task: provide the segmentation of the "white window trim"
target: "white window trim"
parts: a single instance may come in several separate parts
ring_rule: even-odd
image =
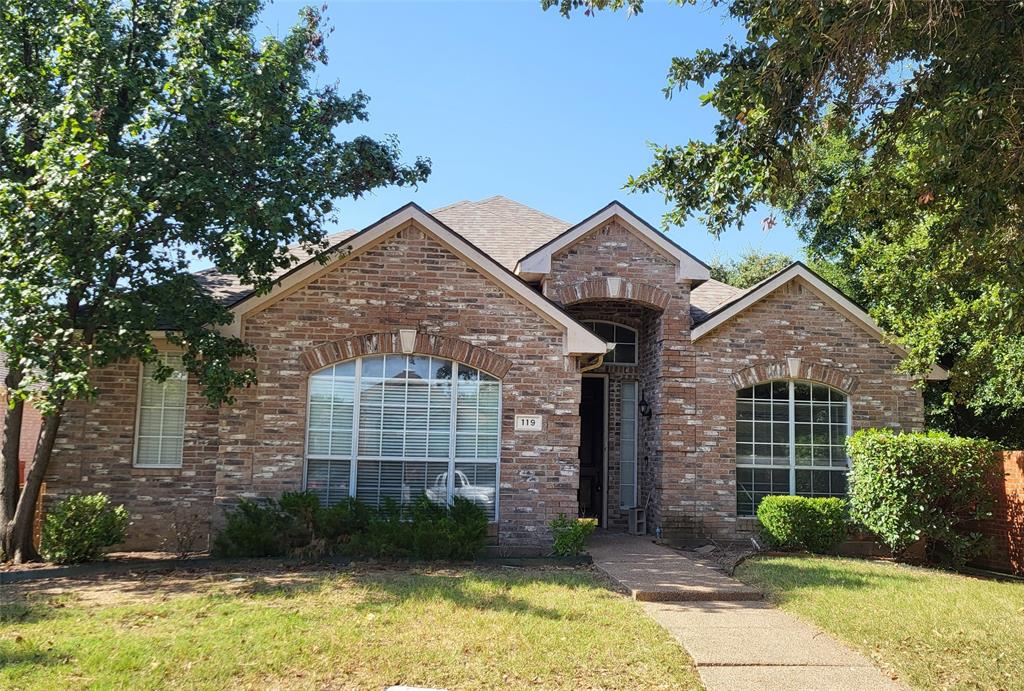
[[[182,457],[174,464],[144,464],[138,462],[140,439],[143,390],[145,379],[145,363],[140,361],[138,369],[137,386],[136,411],[134,426],[132,464],[133,468],[150,469],[179,469],[183,467],[183,459],[185,443],[185,430],[187,422],[188,396],[188,371],[182,370],[185,384],[185,400],[182,408],[183,412],[182,427]],[[183,351],[168,351],[160,354],[161,356],[172,355],[181,355]]]
[[[591,324],[607,324],[619,328],[627,329],[634,334],[634,344],[625,343],[624,345],[634,345],[634,360],[631,362],[621,362],[605,360],[604,365],[617,366],[633,367],[639,364],[639,330],[621,323],[608,320],[596,319],[581,319],[582,323],[589,329]],[[618,346],[619,342],[609,342],[609,346]],[[609,355],[613,352],[613,348],[608,351]]]
[[[813,385],[825,386],[832,390],[838,391],[846,397],[846,416],[847,438],[852,434],[852,404],[850,395],[846,392],[823,383],[804,379],[786,379],[788,386],[788,421],[789,491],[788,496],[796,496],[796,469],[817,470],[824,470],[832,472],[840,472],[843,468],[816,468],[812,466],[796,466],[795,415],[795,398],[794,391],[796,383],[806,383]],[[736,436],[734,432],[733,443],[733,452],[736,459],[735,467],[747,469],[781,469],[781,466],[768,466],[745,463],[740,463],[736,454]],[[740,514],[736,511],[737,519],[757,519],[756,507],[753,514]],[[734,411],[734,430],[737,429],[738,419]],[[735,495],[739,495],[739,482],[736,480]],[[781,379],[774,379],[757,384],[768,384]],[[850,469],[849,459],[847,458],[846,472]],[[734,402],[739,399],[735,395]],[[751,398],[752,402],[759,399]]]
[[[359,460],[374,462],[384,461],[405,462],[448,463],[447,474],[447,501],[450,506],[454,498],[455,463],[486,463],[495,465],[494,517],[487,520],[494,523],[500,522],[500,499],[503,411],[502,379],[494,377],[498,384],[498,415],[495,459],[459,458],[455,457],[456,437],[456,422],[458,394],[458,367],[463,366],[494,376],[470,365],[448,358],[420,353],[382,353],[381,355],[405,355],[434,358],[452,363],[452,391],[449,424],[449,451],[447,457],[407,457],[358,455],[359,435],[360,390],[363,362],[366,358],[379,356],[373,354],[354,358],[355,363],[351,452],[348,456],[332,454],[309,454],[309,413],[312,394],[312,388],[308,383],[313,376],[340,363],[335,363],[310,373],[307,378],[306,423],[304,443],[303,488],[308,488],[308,460],[345,461],[350,462],[348,496],[356,499],[358,464]]]

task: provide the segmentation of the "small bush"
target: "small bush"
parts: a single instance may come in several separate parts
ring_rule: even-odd
[[[99,493],[92,495],[75,495],[62,500],[47,514],[42,526],[41,551],[47,560],[57,563],[80,563],[95,560],[108,548],[125,540],[129,521],[128,513],[123,506],[112,506],[107,495]]]
[[[553,552],[557,556],[575,556],[583,553],[586,538],[597,528],[597,519],[583,518],[572,519],[561,513],[557,518],[548,523],[554,538]]]
[[[214,554],[227,557],[266,557],[281,556],[287,553],[291,546],[291,540],[298,526],[295,517],[281,509],[277,502],[269,501],[258,503],[243,499],[236,508],[227,514],[225,527],[216,537],[213,547]]]
[[[173,552],[178,559],[188,559],[199,551],[199,544],[206,531],[205,522],[203,516],[186,505],[179,505],[174,510],[170,527],[172,533],[163,539],[162,544],[165,549]]]
[[[294,519],[300,542],[308,542],[318,538],[318,530],[322,509],[319,498],[313,491],[300,491],[298,492],[284,492],[279,501],[280,509]]]
[[[851,436],[847,443],[852,465],[850,488],[851,517],[877,536],[899,557],[919,539],[924,539],[926,560],[960,565],[976,555],[983,546],[982,535],[971,530],[971,524],[990,515],[992,499],[987,481],[997,462],[994,443],[983,440],[955,437],[939,432],[897,434],[887,430],[862,430]]]
[[[769,496],[761,500],[757,512],[757,517],[773,549],[785,549],[805,550],[815,553],[832,553],[845,538],[847,533],[847,505],[843,500],[836,498],[813,498],[797,496]]]
[[[353,498],[349,497],[328,508],[320,508],[317,518],[316,530],[318,535],[329,541],[342,542],[348,542],[353,535],[366,532],[374,516],[373,510],[365,504]]]

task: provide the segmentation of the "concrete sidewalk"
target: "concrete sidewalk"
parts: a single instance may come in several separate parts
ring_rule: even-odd
[[[650,538],[608,534],[594,536],[590,550],[595,565],[641,603],[645,611],[675,637],[693,658],[705,687],[710,690],[833,690],[838,691],[895,690],[904,688],[877,669],[867,658],[843,645],[824,632],[764,602],[758,591],[681,552],[654,544]]]

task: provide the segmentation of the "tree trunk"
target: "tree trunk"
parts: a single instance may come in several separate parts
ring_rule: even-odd
[[[18,499],[20,447],[24,406],[20,399],[11,407],[8,393],[4,398],[4,422],[2,446],[0,453],[0,558],[5,560],[13,556],[11,550],[11,530]],[[4,383],[7,391],[17,388],[20,384],[22,377],[19,371],[9,370]]]
[[[37,446],[31,463],[27,471],[25,483],[18,502],[13,521],[5,527],[4,534],[5,543],[9,538],[9,549],[5,552],[16,564],[40,559],[33,543],[33,531],[36,505],[38,501],[41,487],[56,439],[62,415],[62,407],[50,414],[44,416]]]

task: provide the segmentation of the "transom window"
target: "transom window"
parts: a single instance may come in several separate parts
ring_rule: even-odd
[[[147,363],[141,367],[137,416],[134,464],[138,467],[180,467],[182,463],[187,384],[187,376],[180,354],[167,354],[160,357],[161,362],[173,368],[172,374],[160,383],[155,378],[158,363]]]
[[[842,392],[824,385],[805,381],[779,380],[745,388],[736,395],[737,514],[743,516],[754,516],[762,497],[773,495],[795,495],[815,497],[846,496],[848,460],[844,443],[850,432],[849,398]]]
[[[587,320],[582,323],[601,338],[607,342],[616,344],[614,348],[604,356],[604,363],[621,364],[637,364],[637,331],[627,326],[611,322],[595,320]]]
[[[422,494],[441,504],[458,495],[479,504],[493,521],[496,517],[500,419],[500,381],[482,371],[447,359],[426,356],[389,354],[346,361],[320,371],[310,377],[307,443],[306,487],[317,493],[324,505],[331,505],[350,495],[374,507],[390,499],[403,506]]]

